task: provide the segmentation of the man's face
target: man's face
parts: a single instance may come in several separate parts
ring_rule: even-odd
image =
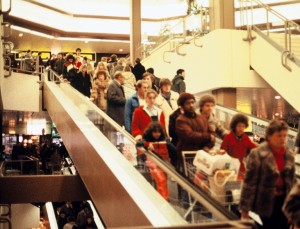
[[[146,97],[146,102],[149,107],[153,106],[155,103],[156,95],[153,93],[149,93]]]
[[[169,93],[171,90],[171,85],[170,84],[167,84],[163,85],[161,89],[163,93]]]
[[[183,71],[181,75],[185,78],[185,71]]]
[[[244,132],[246,128],[246,125],[243,123],[238,123],[236,126],[235,130],[235,134],[238,136],[241,136]]]
[[[185,113],[194,113],[195,111],[195,106],[194,108],[195,100],[193,99],[189,99],[187,100],[186,100],[183,106],[183,109]]]
[[[125,77],[122,75],[120,75],[118,79],[119,82],[122,86],[125,82]]]
[[[208,102],[204,103],[204,104],[201,109],[202,111],[201,113],[205,114],[203,115],[208,115],[212,114],[215,104],[211,102]]]
[[[139,88],[138,89],[138,94],[141,96],[145,96],[145,94],[147,91],[149,87],[148,83],[142,83],[141,87]]]
[[[143,79],[148,82],[151,89],[152,85],[152,80],[150,75],[147,76]]]

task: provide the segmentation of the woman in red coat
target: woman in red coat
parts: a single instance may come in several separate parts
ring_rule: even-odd
[[[136,141],[138,141],[142,139],[142,134],[143,136],[144,131],[149,124],[154,121],[158,121],[163,127],[165,132],[165,119],[164,114],[161,109],[160,109],[154,105],[157,94],[153,89],[149,89],[146,93],[145,99],[146,103],[146,105],[144,106],[140,106],[136,108],[133,114],[132,127],[132,134]]]
[[[234,115],[230,123],[230,128],[231,130],[229,134],[225,136],[223,141],[221,145],[221,149],[223,149],[231,156],[235,158],[238,158],[240,162],[240,171],[243,175],[245,172],[244,159],[250,151],[251,149],[256,147],[256,144],[252,142],[248,136],[244,133],[245,130],[248,126],[248,118],[244,115],[239,113],[235,115]]]

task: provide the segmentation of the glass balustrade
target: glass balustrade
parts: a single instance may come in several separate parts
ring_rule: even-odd
[[[176,171],[168,159],[162,160],[162,157],[154,152],[148,151],[143,148],[137,148],[133,138],[125,129],[117,124],[108,116],[86,97],[79,92],[66,82],[61,81],[55,85],[60,88],[68,99],[79,108],[79,109],[107,138],[136,169],[166,201],[168,201],[175,210],[189,223],[207,223],[220,222],[226,220],[239,220],[237,208],[239,192],[241,186],[241,182],[237,182],[234,178],[230,186],[221,185],[221,187],[213,187],[214,179],[210,178],[211,186],[208,179],[204,174],[199,174],[197,168],[193,162],[195,156],[195,152],[184,152],[184,166],[181,172]],[[126,97],[132,96],[133,91],[131,89],[125,88]],[[55,73],[51,72],[50,78],[55,80],[61,80]],[[236,190],[232,193],[232,187]],[[205,179],[202,182],[201,178]]]

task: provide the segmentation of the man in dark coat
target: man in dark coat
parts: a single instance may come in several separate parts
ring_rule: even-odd
[[[131,66],[132,73],[135,75],[136,81],[141,80],[143,75],[143,73],[147,72],[146,71],[144,66],[140,63],[140,59],[138,57],[135,61],[136,63],[134,67]]]
[[[172,81],[172,85],[171,90],[172,90],[180,94],[186,91],[186,85],[184,81],[185,77],[185,71],[182,69],[178,69],[176,73],[177,73],[175,77],[174,77]]]
[[[120,125],[124,127],[124,113],[126,100],[123,87],[122,85],[124,84],[125,78],[120,71],[117,71],[114,75],[114,79],[110,84],[107,91],[107,114]]]

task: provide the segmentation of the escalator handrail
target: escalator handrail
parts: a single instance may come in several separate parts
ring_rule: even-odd
[[[158,157],[153,153],[149,151],[145,151],[145,154],[153,159],[161,169],[173,178],[181,183],[183,189],[187,190],[192,192],[192,196],[201,203],[205,201],[204,205],[210,210],[219,218],[223,220],[230,220],[237,219],[235,215],[229,211],[215,200],[211,197],[207,197],[207,194],[197,188],[183,176],[177,172],[169,165],[164,161]],[[91,105],[94,109],[97,112],[110,124],[125,136],[126,136],[131,143],[135,145],[134,137],[131,135],[124,129],[120,126],[104,112],[100,109],[93,103],[91,101]],[[77,94],[82,100],[84,97],[79,91]],[[73,90],[77,89],[69,88]]]
[[[188,179],[183,175],[177,172],[172,166],[168,164],[160,158],[154,153],[146,149],[145,154],[148,156],[157,164],[159,168],[162,168],[164,172],[165,172],[170,176],[182,187],[195,199],[200,203],[207,209],[209,209],[213,206],[215,209],[211,212],[215,215],[220,219],[234,220],[238,220],[238,217],[233,213],[224,208],[224,206],[212,197],[198,187],[196,186]]]

